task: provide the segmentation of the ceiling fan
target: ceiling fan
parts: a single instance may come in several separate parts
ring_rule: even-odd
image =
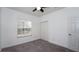
[[[42,12],[44,12],[44,8],[48,8],[46,7],[38,7],[34,9],[33,8],[33,12],[34,12],[38,10]]]

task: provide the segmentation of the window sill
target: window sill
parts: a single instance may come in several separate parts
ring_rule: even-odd
[[[31,36],[33,35],[18,35],[17,38],[22,38]]]

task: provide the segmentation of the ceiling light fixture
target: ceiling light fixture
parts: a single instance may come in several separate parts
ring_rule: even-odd
[[[35,7],[33,10],[33,12],[38,11],[44,12],[44,9],[48,7]]]
[[[42,8],[38,7],[37,6],[37,10],[40,10]]]

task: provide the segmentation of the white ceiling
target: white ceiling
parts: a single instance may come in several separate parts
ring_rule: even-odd
[[[44,8],[43,7],[44,11],[43,13],[39,11],[32,12],[32,10],[36,7],[8,7],[8,8],[16,10],[22,12],[26,13],[37,16],[41,16],[52,12],[65,8],[63,7],[52,7]]]

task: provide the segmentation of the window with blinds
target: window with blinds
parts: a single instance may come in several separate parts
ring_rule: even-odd
[[[20,20],[18,23],[17,28],[18,26],[17,31],[18,36],[26,36],[31,35],[32,29],[32,22],[27,20]]]

